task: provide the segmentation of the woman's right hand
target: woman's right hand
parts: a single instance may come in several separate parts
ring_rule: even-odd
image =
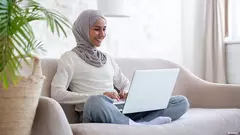
[[[120,96],[115,92],[106,92],[102,94],[106,96],[107,96],[112,99],[117,99],[115,100],[120,101]]]

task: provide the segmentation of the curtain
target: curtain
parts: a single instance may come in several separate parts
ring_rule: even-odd
[[[195,0],[190,3],[186,0],[183,4],[183,16],[184,16],[182,25],[183,29],[182,33],[183,59],[183,64],[190,68],[190,70],[201,78],[208,81],[213,82],[222,83],[226,83],[226,70],[225,57],[224,34],[224,19],[223,21],[224,15],[224,4],[223,0]]]

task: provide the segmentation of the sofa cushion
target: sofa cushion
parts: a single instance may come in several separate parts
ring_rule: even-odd
[[[102,135],[123,135],[121,134],[128,135],[144,135],[148,134],[153,135],[227,135],[231,131],[240,131],[240,109],[190,109],[187,113],[178,120],[171,123],[157,126],[140,126],[132,126],[112,124],[98,124],[94,123],[84,124],[72,124],[71,127],[74,135],[91,135],[95,134]]]

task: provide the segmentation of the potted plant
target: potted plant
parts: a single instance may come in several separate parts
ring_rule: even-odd
[[[34,21],[44,21],[48,24],[46,26],[50,29],[52,33],[57,33],[59,37],[62,33],[65,36],[67,36],[65,28],[71,28],[71,25],[67,18],[58,12],[53,10],[47,9],[35,0],[0,0],[0,83],[0,135],[26,135],[30,134],[31,129],[34,118],[44,79],[44,77],[41,72],[41,68],[39,59],[32,56],[32,52],[36,52],[38,53],[44,51],[41,41],[38,41],[35,39],[34,32],[30,23]],[[24,77],[18,76],[18,71],[21,66],[21,61],[24,61],[29,64],[31,63],[26,58],[34,58],[34,70],[33,75],[28,77]]]

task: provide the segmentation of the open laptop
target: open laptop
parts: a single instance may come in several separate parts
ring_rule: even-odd
[[[173,90],[179,73],[179,69],[178,68],[175,68],[171,69],[160,69],[140,70],[136,70],[134,73],[131,84],[128,94],[127,99],[124,101],[115,101],[112,103],[118,107],[118,108],[123,114],[140,112],[149,111],[168,108],[167,107]]]

